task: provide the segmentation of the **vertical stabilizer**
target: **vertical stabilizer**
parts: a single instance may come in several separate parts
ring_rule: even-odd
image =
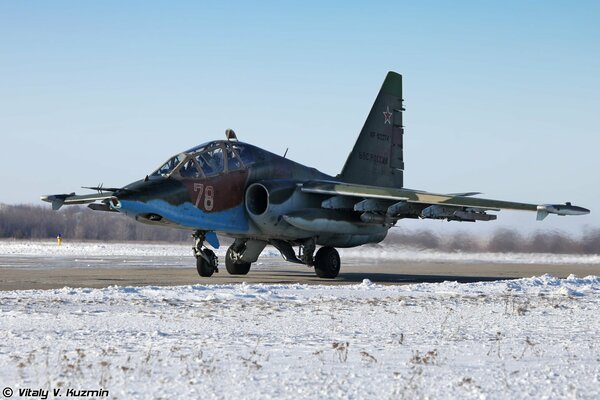
[[[395,187],[402,187],[404,164],[403,158],[402,91],[402,75],[389,71],[352,151],[349,156],[339,177],[344,182],[376,186]]]

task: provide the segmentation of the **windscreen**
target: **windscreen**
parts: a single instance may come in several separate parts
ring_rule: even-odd
[[[170,159],[153,173],[152,172],[151,176],[167,176],[182,162],[184,158],[184,154],[180,154],[175,156]]]

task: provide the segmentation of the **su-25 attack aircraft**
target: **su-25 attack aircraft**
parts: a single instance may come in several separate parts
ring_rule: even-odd
[[[511,210],[537,211],[537,220],[543,220],[548,214],[569,215],[589,214],[589,210],[570,204],[531,204],[476,198],[477,193],[439,194],[403,188],[403,133],[402,76],[394,72],[389,72],[356,142],[340,174],[333,177],[246,143],[239,142],[231,129],[226,132],[227,140],[209,142],[175,155],[153,173],[122,188],[94,188],[98,193],[87,195],[64,194],[44,196],[42,200],[50,202],[56,211],[63,205],[88,203],[93,210],[119,212],[145,223],[193,230],[195,241],[193,249],[199,275],[207,277],[218,271],[218,258],[205,242],[218,249],[219,243],[216,233],[235,238],[226,253],[225,263],[228,273],[236,275],[246,275],[267,244],[277,247],[285,260],[314,267],[317,277],[334,279],[340,271],[340,256],[335,248],[351,247],[382,241],[391,227],[403,218],[442,219],[453,221],[488,221],[497,219],[490,211]]]

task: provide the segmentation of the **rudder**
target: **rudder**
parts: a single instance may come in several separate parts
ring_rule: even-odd
[[[344,182],[376,186],[393,187],[402,187],[404,166],[403,155],[403,135],[402,114],[403,110],[402,101],[402,75],[390,71],[387,75],[352,151],[351,151],[339,177]]]

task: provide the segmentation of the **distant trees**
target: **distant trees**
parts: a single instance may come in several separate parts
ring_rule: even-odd
[[[92,211],[86,207],[68,206],[54,212],[49,206],[15,205],[0,204],[0,238],[35,239],[55,238],[59,232],[66,239],[116,241],[150,241],[189,242],[191,231],[164,227],[153,226],[139,223],[118,213]],[[571,237],[564,233],[540,231],[529,235],[524,235],[515,230],[501,229],[484,236],[472,233],[462,232],[441,235],[428,230],[408,231],[393,228],[384,243],[416,248],[449,251],[480,252],[514,252],[592,254],[600,254],[600,229],[587,230],[579,237]]]
[[[581,237],[573,237],[561,232],[547,232],[541,231],[526,235],[520,233],[516,230],[508,229],[499,229],[485,236],[462,231],[449,234],[440,235],[426,230],[422,231],[410,231],[392,230],[386,239],[386,243],[426,249],[433,249],[447,251],[478,252],[498,252],[572,254],[600,254],[600,229],[592,229],[584,231]]]
[[[144,241],[166,241],[173,242],[189,240],[190,231],[141,224],[120,214],[107,212],[93,211],[85,207],[69,206],[56,211],[47,206],[17,205],[6,205],[0,204],[0,238],[34,239],[55,238],[60,232],[64,238],[84,240]]]

